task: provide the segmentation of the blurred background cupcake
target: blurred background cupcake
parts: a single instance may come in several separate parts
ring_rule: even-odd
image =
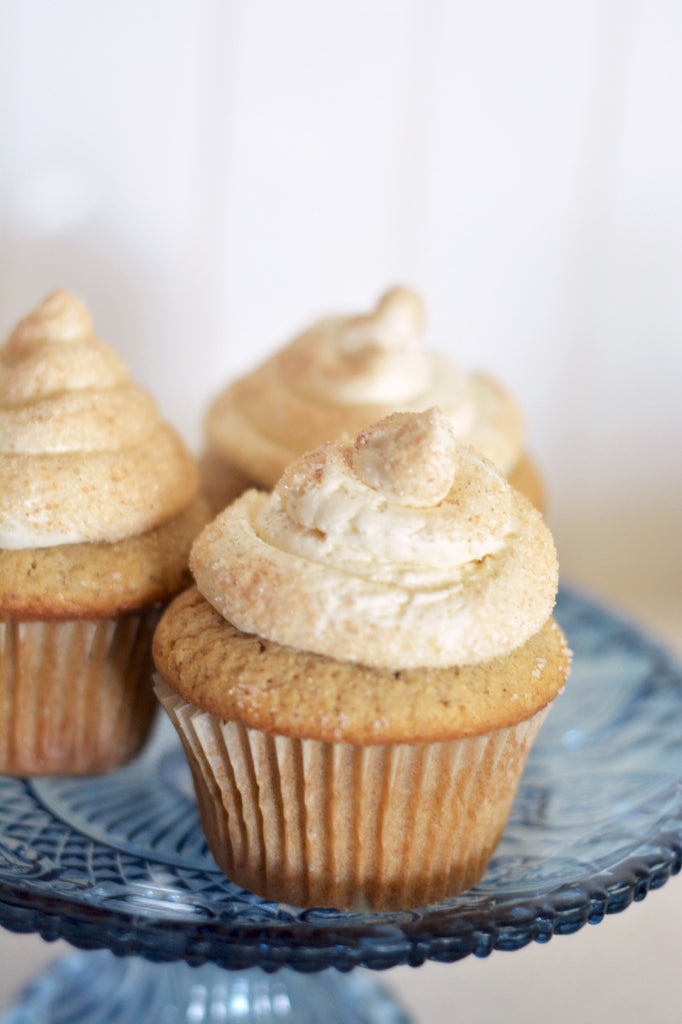
[[[197,496],[199,470],[174,429],[160,419],[150,394],[133,383],[122,359],[96,336],[90,313],[80,300],[58,290],[19,323],[0,351],[0,771],[15,774],[79,774],[101,772],[127,761],[138,750],[148,734],[155,708],[150,679],[150,643],[161,605],[186,584],[189,545],[207,518],[205,502]]]
[[[211,405],[206,420],[206,451],[202,460],[202,485],[216,512],[249,486],[271,489],[291,461],[304,452],[341,437],[353,437],[364,427],[394,410],[422,410],[436,404],[447,416],[458,439],[492,460],[516,487],[542,509],[544,502],[541,480],[524,447],[521,416],[511,397],[490,376],[462,371],[448,359],[424,346],[425,320],[422,301],[415,292],[399,286],[387,292],[369,315],[331,317],[315,324],[249,374],[233,382]]]

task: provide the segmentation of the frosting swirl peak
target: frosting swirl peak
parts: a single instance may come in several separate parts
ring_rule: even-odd
[[[192,499],[199,485],[196,465],[173,429],[161,421],[154,400],[131,380],[126,365],[115,352],[96,337],[92,319],[84,303],[64,291],[57,291],[18,324],[0,351],[0,548],[13,549],[99,541],[114,541],[149,530],[182,510]]]
[[[408,400],[429,386],[431,374],[430,360],[422,345],[424,326],[424,313],[421,300],[417,294],[403,287],[396,287],[382,296],[373,312],[357,316],[332,318],[317,324],[281,353],[283,375],[293,389],[314,398],[351,405],[359,405],[367,402],[397,404]]]
[[[450,425],[436,407],[420,415],[395,413],[359,434],[353,447],[352,463],[355,471],[362,481],[371,487],[389,493],[401,504],[417,507],[439,504],[451,489],[456,469],[455,460],[455,440]]]
[[[64,290],[60,289],[53,293],[34,310],[19,322],[7,342],[5,355],[6,361],[11,362],[36,347],[53,342],[65,343],[84,340],[94,337],[94,326],[91,315],[84,303]]]
[[[419,294],[404,287],[395,287],[384,294],[370,313],[352,316],[334,316],[315,323],[250,373],[229,385],[212,404],[205,423],[209,449],[259,485],[271,489],[287,465],[303,452],[340,437],[354,436],[366,425],[396,410],[421,411],[437,405],[448,418],[458,440],[475,447],[508,475],[523,454],[522,424],[518,410],[510,396],[493,380],[481,373],[467,373],[428,348],[425,342],[425,311]]]
[[[226,618],[242,631],[342,660],[393,668],[474,664],[508,653],[539,630],[552,612],[558,575],[553,541],[538,512],[513,489],[489,461],[455,440],[447,418],[436,408],[419,413],[394,413],[362,432],[354,443],[330,443],[301,457],[287,469],[270,496],[251,490],[222,512],[195,542],[190,563],[200,592]]]

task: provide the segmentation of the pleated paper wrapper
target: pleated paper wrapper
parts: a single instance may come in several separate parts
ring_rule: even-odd
[[[419,744],[358,745],[270,735],[236,722],[227,722],[188,703],[157,675],[154,688],[182,740],[194,781],[203,831],[216,863],[234,883],[268,899],[306,907],[331,907],[356,911],[405,909],[442,901],[472,887],[480,880],[506,823],[526,758],[549,707],[518,725],[470,738]]]
[[[157,704],[152,685],[151,639],[159,614],[156,608],[111,619],[20,622],[12,620],[0,621],[0,772],[17,775],[78,775],[102,773],[126,762],[140,749],[149,733]]]

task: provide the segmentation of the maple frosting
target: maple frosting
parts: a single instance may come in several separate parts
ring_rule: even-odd
[[[329,443],[291,463],[271,494],[249,490],[206,527],[193,546],[190,564],[200,593],[222,616],[239,629],[285,645],[371,666],[399,668],[476,664],[508,653],[533,636],[551,616],[559,578],[553,540],[539,513],[511,487],[489,460],[456,440],[448,417],[435,407],[418,413],[394,413],[361,432],[354,442]]]
[[[199,485],[194,461],[173,428],[160,419],[154,400],[131,380],[127,367],[114,351],[97,338],[89,312],[82,302],[64,291],[57,291],[18,324],[0,351],[0,548],[17,549],[101,541],[115,541],[147,531],[176,515],[190,503]]]
[[[522,427],[515,403],[497,383],[482,373],[466,373],[424,346],[424,309],[418,294],[400,286],[384,294],[374,311],[366,315],[329,318],[317,323],[251,373],[230,385],[214,402],[207,415],[206,429],[210,447],[262,486],[270,488],[287,465],[300,454],[331,439],[354,435],[365,426],[396,409],[421,411],[436,405],[446,414],[458,439],[472,446],[495,463],[506,476],[522,457]]]

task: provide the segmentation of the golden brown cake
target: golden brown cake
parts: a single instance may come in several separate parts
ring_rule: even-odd
[[[19,323],[0,351],[0,772],[16,774],[77,774],[101,772],[124,762],[138,750],[149,732],[156,704],[151,686],[151,637],[162,606],[190,582],[187,564],[191,543],[209,516],[205,500],[198,496],[199,470],[175,431],[160,420],[152,398],[131,381],[128,370],[115,352],[96,337],[91,317],[81,301],[59,290]]]
[[[552,618],[558,575],[554,545],[538,511],[483,456],[456,441],[447,418],[435,408],[419,413],[395,413],[361,432],[354,442],[329,443],[291,463],[272,493],[247,491],[206,527],[193,546],[190,563],[196,584],[175,599],[163,615],[154,637],[157,693],[181,737],[193,775],[204,832],[217,863],[233,881],[268,898],[299,905],[382,910],[422,905],[455,895],[478,882],[503,829],[528,751],[568,671],[569,657],[561,631]]]
[[[271,490],[289,463],[302,454],[332,440],[355,437],[365,426],[394,411],[422,411],[436,404],[447,416],[457,438],[493,461],[513,485],[542,510],[545,501],[539,473],[525,451],[521,419],[515,403],[497,382],[482,373],[467,373],[424,346],[424,310],[419,296],[405,288],[394,288],[381,298],[374,312],[367,315],[328,318],[314,325],[252,372],[228,386],[211,405],[205,423],[206,446],[201,464],[203,489],[216,512],[250,486]]]

